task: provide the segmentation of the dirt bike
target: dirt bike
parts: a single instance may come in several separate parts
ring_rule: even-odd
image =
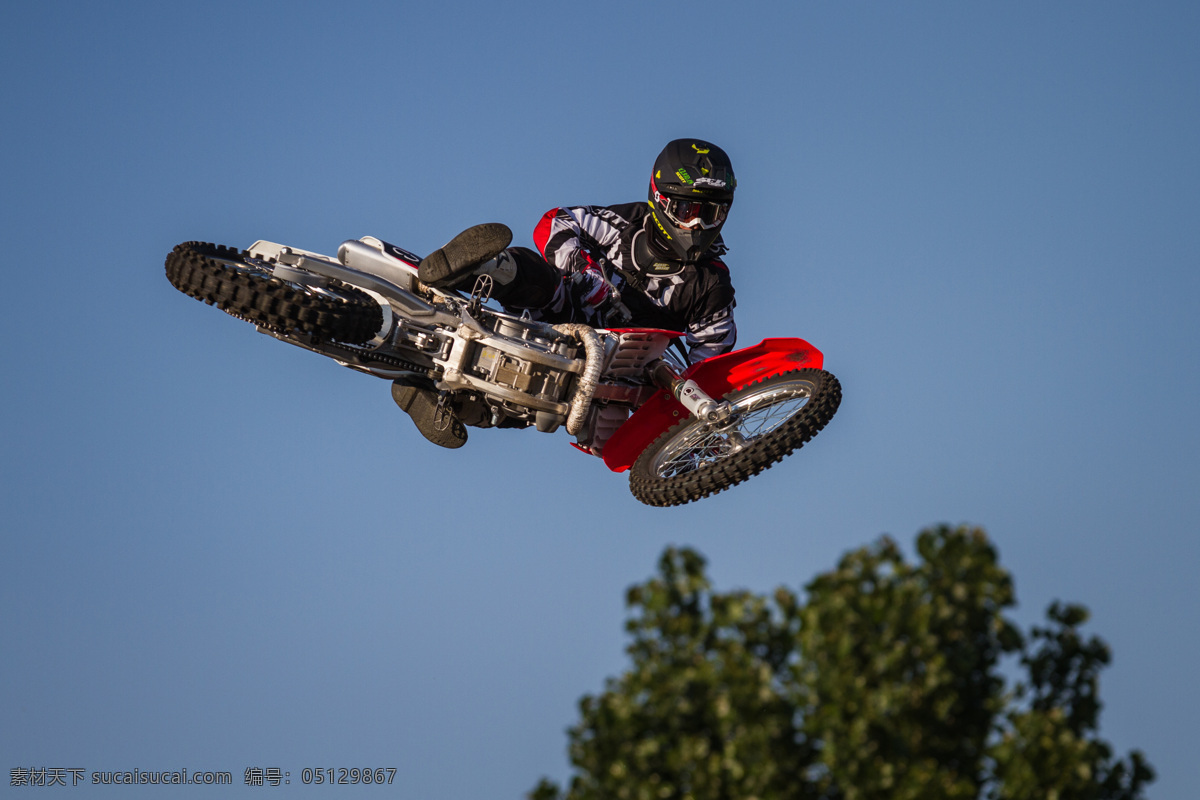
[[[531,427],[551,433],[563,426],[579,450],[598,456],[612,472],[629,471],[630,490],[638,500],[657,507],[684,504],[723,490],[764,470],[807,442],[829,422],[841,401],[838,379],[823,369],[823,353],[801,338],[775,338],[688,366],[677,331],[627,327],[599,329],[576,323],[553,324],[490,307],[490,278],[480,277],[469,293],[430,287],[418,279],[420,257],[378,238],[367,237],[342,243],[335,257],[259,240],[244,251],[199,241],[180,244],[166,257],[166,276],[178,290],[255,325],[260,332],[330,358],[347,367],[394,382],[438,390],[438,414],[477,427]]]

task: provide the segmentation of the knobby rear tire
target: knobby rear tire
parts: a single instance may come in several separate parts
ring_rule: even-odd
[[[252,257],[249,253],[225,246],[201,242],[188,242],[177,245],[165,260],[167,279],[181,292],[218,308],[233,316],[285,335],[293,333],[309,335],[320,340],[356,344],[368,343],[382,327],[382,312],[374,299],[360,290],[332,281],[324,290],[317,290],[284,281],[271,275],[269,262]]]
[[[768,468],[813,438],[834,417],[841,400],[841,386],[832,374],[815,368],[791,371],[740,387],[723,397],[735,406],[742,418],[736,425],[709,429],[693,416],[667,430],[639,456],[630,471],[630,490],[639,501],[654,506],[682,505],[727,489]]]

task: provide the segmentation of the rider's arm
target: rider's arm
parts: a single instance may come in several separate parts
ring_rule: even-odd
[[[710,357],[731,351],[735,346],[737,333],[733,313],[733,305],[731,304],[724,309],[709,317],[689,324],[686,333],[686,339],[689,350],[689,362],[694,363]]]
[[[557,313],[563,312],[568,306],[580,309],[599,306],[609,297],[612,287],[602,270],[586,250],[597,246],[603,252],[614,246],[620,237],[622,219],[610,210],[602,207],[585,206],[556,208],[546,213],[536,227],[533,238],[536,246],[548,263],[570,279],[560,284],[548,308]]]
[[[624,220],[609,209],[594,206],[556,208],[546,213],[539,222],[534,231],[534,243],[547,262],[559,269],[564,275],[595,268],[594,262],[584,253],[584,242],[607,250],[618,241]]]
[[[692,363],[733,350],[736,343],[737,332],[734,317],[735,300],[733,287],[728,268],[718,258],[699,266],[696,280],[692,285],[693,292],[681,297],[689,322],[686,329],[686,340],[689,350],[689,359]]]

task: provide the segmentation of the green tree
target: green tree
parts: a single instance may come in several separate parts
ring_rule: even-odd
[[[703,557],[689,549],[667,549],[660,559],[656,577],[627,591],[630,670],[607,681],[604,692],[580,700],[580,721],[569,730],[569,755],[575,771],[565,789],[544,779],[529,795],[534,800],[782,800],[789,797],[840,800],[1045,797],[1055,800],[1136,800],[1154,773],[1138,751],[1115,761],[1110,746],[1098,738],[1098,672],[1110,659],[1105,644],[1078,631],[1088,615],[1080,606],[1051,605],[1046,626],[1025,637],[1003,613],[1015,603],[1012,581],[981,530],[940,528],[922,532],[917,539],[917,562],[910,565],[890,538],[851,553],[805,588],[804,599],[784,587],[769,596],[712,590]],[[1021,671],[1021,679],[1009,687],[998,667],[1006,657]]]

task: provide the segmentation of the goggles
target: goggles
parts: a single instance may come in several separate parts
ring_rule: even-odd
[[[730,207],[730,202],[705,201],[673,197],[661,194],[656,188],[654,195],[656,203],[661,207],[671,221],[680,227],[688,229],[696,228],[711,229],[723,225]]]

